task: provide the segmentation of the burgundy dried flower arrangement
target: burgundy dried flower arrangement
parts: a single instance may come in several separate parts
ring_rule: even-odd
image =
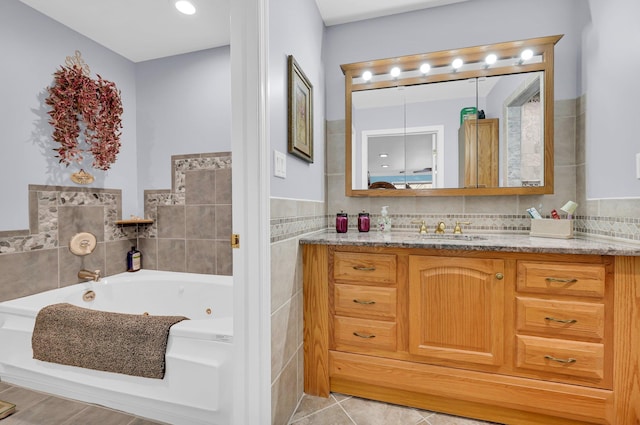
[[[83,129],[84,141],[89,147],[88,151],[93,155],[93,167],[102,170],[108,170],[115,161],[120,148],[120,138],[122,125],[121,120],[123,109],[119,91],[114,83],[103,79],[98,75],[98,79],[94,80],[85,74],[79,65],[63,66],[54,73],[54,85],[48,88],[49,95],[44,102],[53,108],[48,114],[52,117],[49,122],[54,127],[53,138],[56,142],[60,143],[60,147],[54,149],[60,162],[68,166],[73,161],[80,162],[83,158],[82,153],[86,151],[78,146],[78,138],[81,133],[81,120]]]

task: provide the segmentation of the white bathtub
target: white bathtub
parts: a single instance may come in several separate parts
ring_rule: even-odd
[[[0,380],[33,389],[113,408],[176,425],[231,424],[233,311],[232,277],[223,276],[143,270],[135,273],[124,273],[104,278],[97,282],[87,282],[0,303]],[[170,331],[166,355],[166,371],[164,379],[145,378],[38,361],[32,358],[31,337],[36,315],[43,306],[64,302],[83,307],[113,312],[161,315],[182,315],[191,319],[175,324]],[[90,290],[95,291],[94,301],[83,301],[83,294]]]

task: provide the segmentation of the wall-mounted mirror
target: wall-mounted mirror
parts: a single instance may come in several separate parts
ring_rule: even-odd
[[[346,196],[432,196],[542,194],[553,193],[553,48],[562,35],[342,65],[345,78],[346,134]]]

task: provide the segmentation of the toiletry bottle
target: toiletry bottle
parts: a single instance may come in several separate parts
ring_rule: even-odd
[[[130,249],[132,250],[127,253],[127,271],[132,272],[139,271],[142,266],[142,256],[141,252],[134,247]]]
[[[378,223],[379,231],[386,232],[390,232],[391,228],[391,221],[388,215],[388,209],[387,211],[388,206],[383,206],[381,210],[381,216],[379,219]]]
[[[370,218],[369,213],[367,213],[363,210],[362,212],[358,214],[358,230],[361,232],[368,232],[370,229]]]
[[[341,212],[336,214],[336,225],[335,223],[337,233],[346,233],[348,228],[348,215],[342,211]]]

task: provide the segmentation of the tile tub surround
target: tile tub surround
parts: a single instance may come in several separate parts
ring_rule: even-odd
[[[29,185],[29,199],[30,229],[12,232],[0,232],[0,301],[28,295],[78,282],[77,271],[83,268],[101,270],[103,276],[110,275],[126,271],[125,254],[135,242],[135,234],[131,229],[115,225],[115,220],[121,218],[121,191],[114,189],[84,188],[63,186]],[[69,252],[68,246],[71,236],[82,231],[88,231],[95,235],[98,243],[93,253],[83,257],[75,256]]]
[[[145,207],[145,217],[153,219],[155,224],[143,228],[140,237],[140,248],[144,255],[144,267],[161,270],[226,275],[232,275],[232,254],[229,242],[232,230],[231,171],[231,152],[171,156],[172,190],[148,190],[144,191]]]

